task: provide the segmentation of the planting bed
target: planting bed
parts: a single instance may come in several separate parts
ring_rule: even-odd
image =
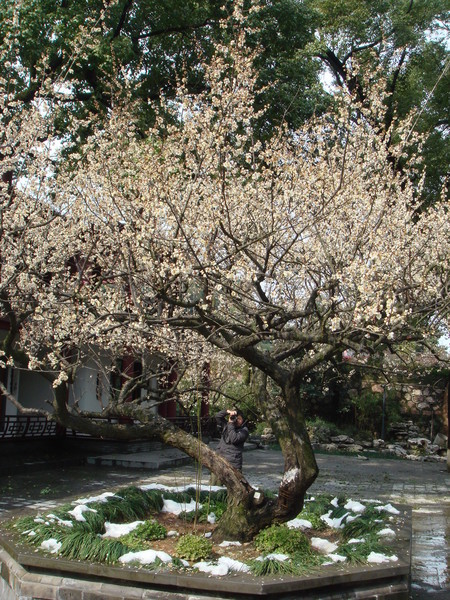
[[[239,544],[230,540],[210,541],[215,523],[225,508],[226,496],[223,489],[169,488],[155,485],[144,488],[128,488],[75,502],[50,513],[30,515],[16,519],[4,525],[0,544],[5,549],[0,554],[2,564],[1,597],[10,600],[17,598],[92,599],[93,588],[98,588],[99,597],[122,598],[184,598],[188,590],[195,590],[198,598],[249,598],[275,595],[279,598],[295,598],[301,590],[301,598],[370,598],[376,593],[378,598],[408,599],[410,564],[410,512],[404,507],[395,507],[374,501],[327,497],[308,498],[303,511],[292,522],[263,530],[252,543]],[[38,576],[41,589],[47,576],[47,588],[27,597],[24,587],[32,585],[29,577]],[[111,586],[106,597],[105,585]]]

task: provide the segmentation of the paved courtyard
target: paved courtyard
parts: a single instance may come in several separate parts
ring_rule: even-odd
[[[320,471],[319,477],[310,489],[311,493],[328,492],[334,494],[343,494],[352,499],[374,499],[410,505],[413,511],[412,590],[414,600],[450,599],[450,476],[444,463],[417,462],[372,458],[365,460],[352,456],[341,456],[317,454]],[[154,470],[136,469],[116,465],[113,461],[105,460],[105,465],[58,465],[49,461],[47,469],[29,469],[23,473],[20,468],[0,478],[0,519],[9,518],[19,510],[30,509],[50,509],[61,503],[95,491],[111,489],[132,484],[142,484],[155,481],[169,485],[182,485],[196,481],[209,482],[209,472],[195,467],[192,463]],[[282,454],[278,451],[263,449],[250,449],[244,453],[244,473],[251,483],[266,488],[276,488],[282,476],[283,466]],[[125,455],[140,464],[151,464],[156,452],[161,466],[162,450]]]

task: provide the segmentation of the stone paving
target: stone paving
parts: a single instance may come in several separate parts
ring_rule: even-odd
[[[412,580],[412,600],[450,599],[450,476],[444,463],[413,462],[375,458],[363,460],[354,456],[342,456],[318,454],[317,459],[320,471],[319,477],[310,489],[311,493],[328,492],[334,494],[344,494],[350,499],[376,499],[410,505],[413,510]],[[21,472],[19,468],[15,473],[2,477],[0,487],[0,519],[9,518],[20,510],[47,510],[69,500],[103,490],[109,490],[126,485],[157,482],[173,486],[196,482],[209,483],[209,471],[196,468],[192,463],[153,471],[120,466],[102,465],[97,461],[95,465],[71,466],[53,466],[47,470]],[[283,460],[280,452],[266,449],[251,449],[244,454],[244,474],[253,485],[268,489],[276,489],[283,473]],[[136,464],[144,465],[146,461],[154,460],[154,453],[158,452],[158,464],[163,465],[162,450],[153,450],[153,459],[144,452],[139,452],[132,456]]]

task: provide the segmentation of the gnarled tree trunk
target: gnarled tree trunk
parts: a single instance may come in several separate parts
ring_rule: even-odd
[[[193,436],[180,429],[167,420],[130,404],[123,404],[116,408],[115,416],[127,416],[139,421],[137,425],[124,425],[95,421],[85,416],[74,414],[68,410],[65,400],[67,396],[64,383],[55,390],[54,417],[61,425],[89,433],[93,435],[128,440],[142,438],[158,440],[168,445],[180,449],[214,473],[226,486],[228,493],[228,506],[218,525],[214,534],[215,538],[249,541],[263,528],[275,522],[284,522],[296,516],[302,509],[305,492],[316,478],[318,470],[299,404],[298,391],[293,387],[285,386],[282,399],[271,400],[267,395],[260,406],[279,441],[284,457],[284,474],[280,484],[276,500],[265,498],[262,492],[253,488],[241,473],[208,446]]]

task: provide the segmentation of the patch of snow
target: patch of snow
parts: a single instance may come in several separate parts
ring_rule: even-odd
[[[192,500],[188,503],[179,503],[172,500],[167,499],[163,499],[164,504],[160,512],[165,512],[173,514],[178,515],[182,512],[190,512],[202,508],[202,504],[197,504],[195,500]]]
[[[358,515],[354,515],[356,516],[350,515],[348,517],[347,515],[346,522],[347,524],[350,523],[355,520],[360,516]]]
[[[166,491],[175,493],[188,491],[186,490],[191,489],[197,489],[208,492],[208,491],[215,492],[227,489],[223,486],[218,486],[202,485],[198,486],[194,484],[189,484],[182,486],[168,486],[163,484],[155,483],[148,484],[142,485],[141,484],[140,489],[146,491],[154,489],[162,491]]]
[[[378,532],[378,535],[384,537],[395,537],[396,535],[395,531],[388,527],[383,529]]]
[[[67,527],[73,527],[73,522],[68,520],[64,520],[58,517],[58,516],[51,513],[46,516],[53,521],[57,521],[58,523]]]
[[[377,506],[376,505],[375,510],[388,512],[389,513],[397,515],[400,514],[400,511],[399,511],[389,503],[383,506]]]
[[[32,537],[36,536],[36,532],[33,530],[29,530],[23,533],[26,534],[30,537]]]
[[[144,523],[144,521],[136,521],[131,523],[117,524],[105,522],[105,533],[100,536],[103,538],[118,538],[131,532],[136,529],[139,525]]]
[[[212,532],[206,532],[204,536],[205,538],[209,538],[212,537]]]
[[[167,534],[167,537],[177,537],[179,535],[178,531],[174,530],[170,530]]]
[[[172,562],[172,557],[168,554],[162,551],[158,551],[150,549],[142,551],[136,552],[130,552],[123,555],[119,558],[120,562],[125,564],[133,562],[138,562],[142,564],[150,564],[156,561],[157,557],[158,558],[165,563],[169,563]]]
[[[285,472],[282,479],[282,484],[285,483],[289,483],[294,481],[299,477],[300,473],[300,469],[298,468],[294,468]]]
[[[241,572],[250,572],[250,567],[243,562],[227,557],[223,556],[219,558],[218,563],[220,565],[226,565],[230,571]]]
[[[336,497],[329,503],[336,508],[340,507],[339,506],[338,502],[338,498]]]
[[[327,554],[327,556],[334,562],[332,563],[340,562],[344,562],[347,560],[346,557],[338,554],[332,553]]]
[[[267,555],[259,557],[255,560],[260,560],[262,561],[266,559],[276,560],[282,562],[290,559],[291,558],[287,555],[280,553],[272,553]]]
[[[309,520],[296,518],[287,522],[286,525],[291,529],[299,529],[303,530],[312,528],[312,524]]]
[[[338,544],[330,542],[325,539],[315,537],[311,537],[311,546],[315,549],[325,554],[328,554],[333,552],[338,548]]]
[[[348,540],[348,543],[351,544],[355,544],[364,542],[366,540],[363,538],[359,538],[361,539],[355,538],[351,538],[353,539]]]
[[[92,512],[96,513],[97,511],[93,509],[90,508],[84,504],[82,504],[77,506],[72,510],[67,512],[70,514],[78,521],[84,521],[86,520],[83,515],[84,512]]]
[[[243,545],[238,541],[229,541],[223,540],[219,545],[219,547],[239,546]]]
[[[321,516],[320,519],[325,522],[328,526],[335,529],[339,529],[343,528],[343,524],[344,519],[349,516],[348,512],[343,515],[342,517],[338,518],[333,518],[335,519],[330,518],[330,515],[332,511],[331,510],[326,514]]]
[[[109,497],[113,497],[117,495],[111,492],[106,492],[102,494],[97,496],[93,496],[86,498],[82,498],[74,501],[75,504],[88,504],[94,502],[107,502]]]
[[[40,547],[45,550],[48,551],[53,554],[58,553],[61,547],[61,542],[58,542],[55,538],[51,538],[42,542]]]
[[[372,552],[371,552],[367,558],[368,563],[375,563],[377,564],[389,562],[396,562],[398,559],[398,557],[394,555],[390,556],[385,555],[380,553]]]
[[[40,517],[38,517],[34,519],[34,522],[39,523],[45,523],[45,520]]]
[[[362,513],[366,510],[366,506],[361,503],[360,502],[349,499],[345,505],[344,504],[344,508],[353,512],[358,513]]]
[[[213,524],[217,523],[216,522],[216,515],[213,513],[209,513],[207,517],[207,519],[208,523]]]
[[[202,572],[208,573],[214,576],[223,576],[228,574],[229,570],[228,566],[225,564],[215,564],[208,562],[203,561],[194,564],[193,566]]]

